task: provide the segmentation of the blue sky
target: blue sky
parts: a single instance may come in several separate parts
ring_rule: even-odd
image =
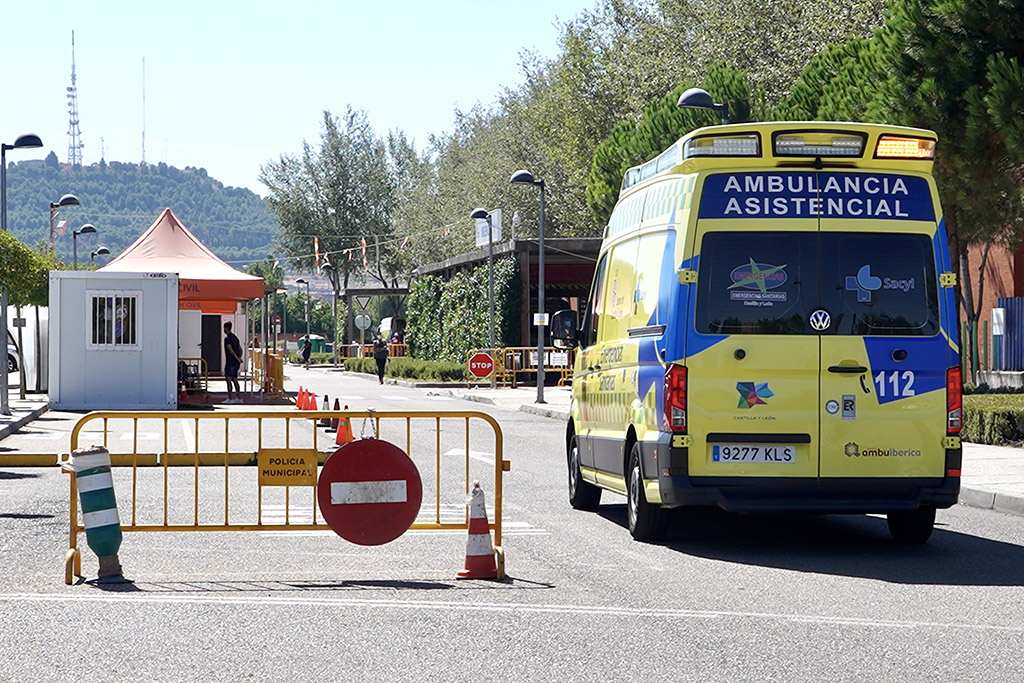
[[[422,149],[429,134],[451,130],[455,110],[493,102],[503,87],[521,83],[520,53],[528,48],[550,58],[558,53],[556,24],[594,7],[594,0],[519,0],[513,3],[484,0],[272,2],[261,0],[182,0],[170,3],[108,2],[5,3],[0,61],[5,66],[0,87],[0,140],[10,143],[22,132],[34,132],[44,140],[43,149],[9,151],[8,161],[42,158],[52,149],[61,161],[68,160],[68,114],[66,92],[71,76],[71,32],[75,32],[75,57],[84,163],[108,161],[140,162],[145,128],[145,162],[203,167],[217,180],[265,194],[257,179],[260,165],[301,150],[302,141],[318,142],[323,110],[341,115],[348,104],[366,111],[377,134],[403,129]],[[145,113],[143,117],[143,57],[145,61]]]

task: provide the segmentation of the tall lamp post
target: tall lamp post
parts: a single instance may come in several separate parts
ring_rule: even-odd
[[[494,310],[493,271],[493,227],[491,214],[482,208],[477,208],[469,215],[473,219],[486,221],[488,228],[488,290],[489,312],[489,344],[492,357],[495,353],[495,333]],[[495,372],[492,368],[491,379],[491,387],[496,388]],[[492,367],[497,368],[496,358]]]
[[[95,234],[98,230],[91,224],[87,223],[78,230],[73,231],[73,256],[74,270],[78,271],[77,252],[77,236],[84,234]]]
[[[6,183],[7,166],[6,161],[6,151],[10,149],[35,148],[42,147],[42,140],[35,134],[23,134],[18,137],[13,144],[0,143],[0,231],[7,232],[7,206]],[[0,374],[0,414],[10,415],[8,374],[5,367]],[[0,285],[0,332],[5,342],[5,349],[8,335],[7,318],[7,292],[6,287]]]
[[[306,327],[306,338],[311,344],[310,317],[310,282],[302,278],[300,278],[295,281],[297,285],[306,285],[305,313]]]
[[[538,282],[537,315],[535,322],[537,329],[537,403],[545,403],[544,394],[545,373],[544,368],[544,353],[547,319],[545,301],[545,263],[544,230],[545,187],[543,179],[536,179],[528,170],[519,170],[512,174],[509,183],[533,185],[540,189],[538,248],[539,252],[538,261]]]
[[[104,246],[100,246],[92,252],[90,257],[93,264],[95,263],[95,256],[105,256],[110,254],[109,249]]]
[[[64,194],[56,203],[52,202],[49,205],[50,209],[49,218],[49,234],[51,253],[55,251],[55,219],[59,212],[60,208],[71,206],[80,206],[80,201],[74,194]]]
[[[334,296],[333,299],[333,322],[334,328],[333,335],[334,339],[333,368],[336,369],[339,350],[340,349],[338,329],[337,303],[338,295],[338,280],[339,274],[333,265],[327,263],[321,266],[321,271],[326,274],[332,286]]]

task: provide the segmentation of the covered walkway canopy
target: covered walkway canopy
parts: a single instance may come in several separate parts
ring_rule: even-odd
[[[264,294],[264,283],[262,278],[246,274],[232,267],[219,258],[197,239],[167,207],[147,230],[126,250],[99,270],[113,272],[160,273],[174,272],[179,274],[179,310],[199,310],[205,313],[234,313],[239,302],[261,298]]]

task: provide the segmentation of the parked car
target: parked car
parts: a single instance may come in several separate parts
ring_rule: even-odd
[[[20,365],[20,357],[14,345],[9,343],[7,344],[7,369],[8,373],[17,371]]]

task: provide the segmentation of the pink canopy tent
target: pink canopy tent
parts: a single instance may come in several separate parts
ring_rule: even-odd
[[[256,299],[264,296],[264,282],[262,278],[246,274],[233,268],[215,255],[192,234],[167,207],[147,230],[126,250],[99,270],[103,271],[149,273],[170,272],[179,273],[179,310],[200,310],[205,313],[234,313],[238,302]]]

